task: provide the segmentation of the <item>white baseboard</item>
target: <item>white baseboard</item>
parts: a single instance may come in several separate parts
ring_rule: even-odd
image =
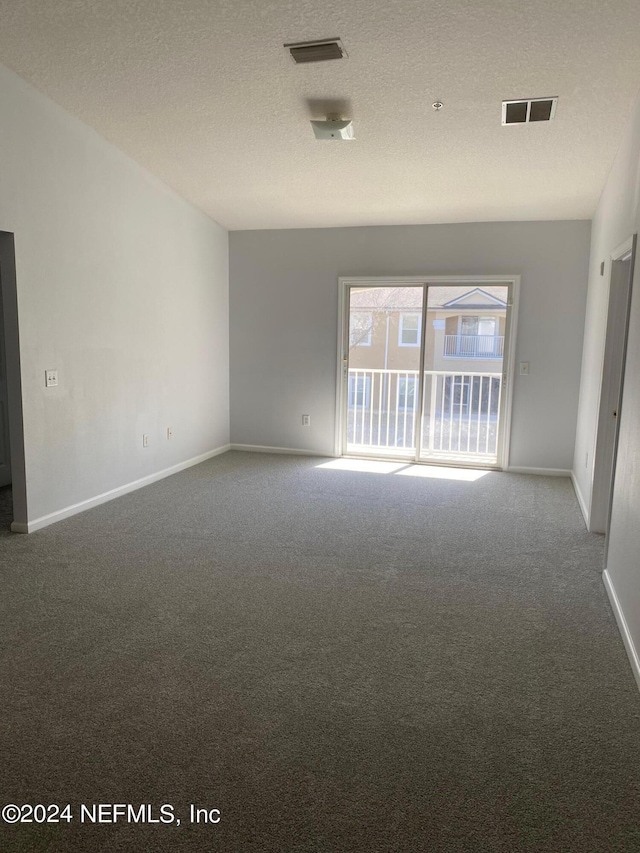
[[[231,444],[229,449],[240,451],[263,453],[312,456],[325,458],[326,457],[333,458],[333,454],[328,454],[316,451],[292,448],[276,447],[241,444]]]
[[[638,688],[640,689],[640,658],[636,649],[611,578],[606,568],[603,573],[603,580],[623,641]]]
[[[31,533],[84,511],[151,484],[230,450],[232,446],[228,444],[160,471],[65,508],[34,520],[30,520],[26,523],[11,523],[11,531],[15,533]]]
[[[571,471],[571,479],[575,494],[588,531],[589,529],[590,521],[588,512],[586,502],[579,486],[577,480],[573,471]]]
[[[548,468],[528,467],[523,467],[509,466],[503,470],[509,473],[529,474],[541,476],[571,477],[571,471],[567,469]]]

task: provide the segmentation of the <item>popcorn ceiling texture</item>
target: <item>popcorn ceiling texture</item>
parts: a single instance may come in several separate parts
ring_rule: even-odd
[[[3,0],[0,34],[0,60],[92,127],[227,228],[236,229],[503,220],[591,218],[640,82],[640,41],[637,37],[637,1],[543,0],[534,4],[504,0],[418,2],[414,0],[273,0],[259,3],[246,0],[114,0],[110,2]],[[501,99],[559,95],[557,118],[548,124],[503,128],[500,123]],[[284,42],[340,35],[350,57],[346,60],[296,67],[282,47]],[[356,142],[333,144],[315,141],[308,123],[337,101],[355,122]],[[439,114],[430,109],[437,97],[445,103]]]

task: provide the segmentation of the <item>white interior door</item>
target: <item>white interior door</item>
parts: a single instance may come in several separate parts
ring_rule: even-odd
[[[612,262],[601,393],[596,441],[590,523],[590,532],[605,533],[607,529],[614,473],[625,356],[626,351],[635,254],[633,240],[629,251]]]

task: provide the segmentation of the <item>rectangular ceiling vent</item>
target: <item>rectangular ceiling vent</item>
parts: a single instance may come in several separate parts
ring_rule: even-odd
[[[346,52],[339,38],[332,38],[319,41],[285,44],[284,46],[289,52],[293,60],[297,64],[301,64],[340,59],[347,56]]]
[[[521,124],[543,121],[549,121],[554,118],[558,99],[557,97],[546,98],[526,99],[502,102],[502,125]]]

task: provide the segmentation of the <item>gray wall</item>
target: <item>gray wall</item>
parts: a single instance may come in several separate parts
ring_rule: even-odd
[[[233,443],[301,449],[326,454],[333,453],[339,276],[518,274],[522,276],[516,360],[530,361],[530,376],[516,378],[510,464],[519,467],[571,469],[573,458],[589,254],[590,223],[586,221],[561,221],[238,232],[230,233],[231,399],[231,439]],[[311,414],[311,427],[301,427],[301,413]]]
[[[0,67],[0,230],[15,233],[28,515],[31,522],[204,453],[228,442],[228,234],[96,134],[4,68]],[[44,369],[59,370],[59,388],[44,389]],[[142,449],[142,432],[150,434],[150,447]],[[175,429],[174,441],[166,441],[166,426]]]
[[[607,314],[609,259],[612,252],[640,228],[640,97],[636,102],[615,162],[602,195],[594,218],[587,316],[574,475],[586,505],[590,507],[592,484],[592,465],[584,466],[584,455],[593,453],[596,433]],[[640,652],[640,572],[638,567],[640,548],[640,382],[640,259],[636,258],[626,367],[619,432],[619,441],[610,531],[607,570],[619,607],[617,615],[620,623],[626,623],[630,642]],[[599,275],[600,260],[605,260],[607,269],[604,278]]]

